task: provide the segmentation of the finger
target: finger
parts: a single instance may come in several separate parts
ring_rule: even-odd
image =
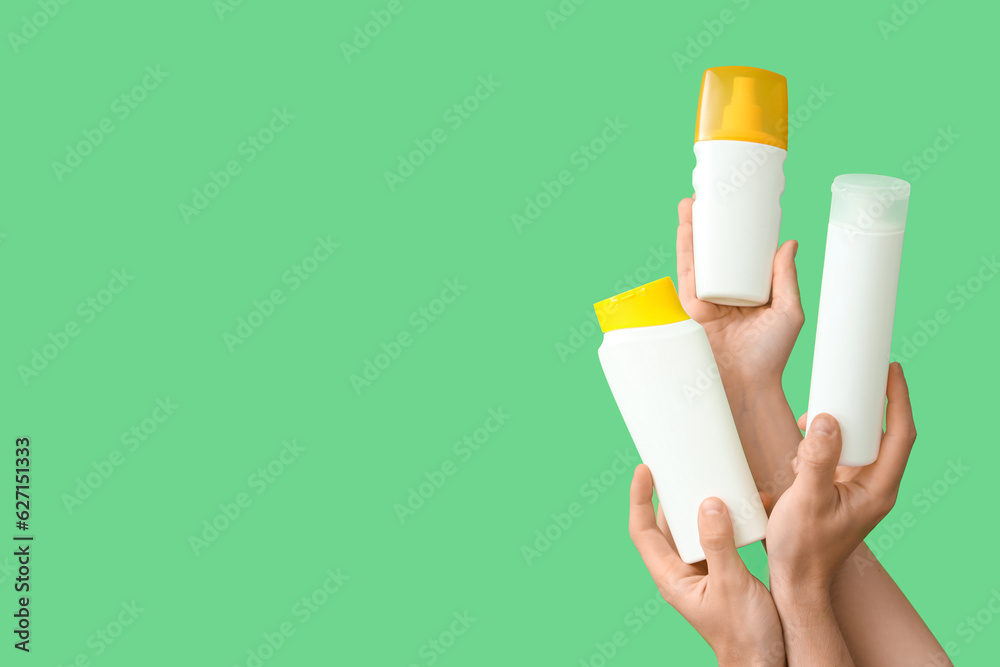
[[[734,535],[734,530],[727,507],[719,498],[711,497],[703,501],[699,509],[698,524],[700,542],[706,557],[709,576],[715,581],[732,581],[745,567],[737,552]]]
[[[648,467],[640,463],[635,470],[630,490],[629,533],[646,566],[653,578],[658,583],[670,579],[675,568],[683,564],[675,550],[670,545],[666,537],[657,524],[657,517],[652,505],[653,479]]]
[[[696,292],[693,253],[693,236],[692,213],[693,198],[685,198],[678,203],[678,225],[676,245],[677,261],[678,295],[683,305],[697,299]]]
[[[833,491],[835,474],[841,451],[842,442],[839,424],[832,416],[822,413],[814,418],[805,437],[799,445],[796,458],[797,474],[792,486],[803,486],[812,493],[820,497],[824,497]]]
[[[781,245],[774,257],[772,287],[772,306],[785,313],[804,318],[799,290],[795,260],[798,248],[798,241],[790,240]]]
[[[894,498],[899,486],[916,437],[916,432],[907,384],[901,366],[897,361],[890,365],[887,384],[886,430],[881,441],[878,459],[854,479],[878,495],[890,495]]]
[[[797,421],[798,428],[802,431],[805,431],[807,426],[808,420],[808,413],[805,413],[799,417]]]

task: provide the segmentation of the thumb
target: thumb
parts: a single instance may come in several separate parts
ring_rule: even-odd
[[[841,453],[842,439],[838,422],[830,414],[823,413],[816,415],[798,449],[797,456],[798,473],[794,484],[803,486],[817,494],[828,494],[833,488],[836,470]]]
[[[704,500],[699,509],[698,524],[700,542],[706,557],[709,575],[714,579],[722,581],[731,580],[745,569],[736,549],[733,525],[727,508],[724,502],[718,498],[711,497]]]
[[[777,251],[774,260],[772,278],[772,304],[778,308],[800,319],[804,319],[798,282],[795,258],[798,248],[798,241],[788,240]]]

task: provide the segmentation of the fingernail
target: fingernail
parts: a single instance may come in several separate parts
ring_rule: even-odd
[[[898,368],[899,372],[900,375],[905,378],[905,374],[902,366],[900,362],[895,362]]]
[[[799,248],[799,245],[797,241],[794,242],[793,255],[793,259],[797,256],[797,252]]]
[[[710,498],[705,500],[702,505],[703,511],[705,515],[712,515],[721,514],[724,507],[722,501],[717,498]]]
[[[819,435],[832,435],[834,431],[834,422],[832,418],[827,415],[818,415],[813,421],[809,429],[809,433],[815,433]]]

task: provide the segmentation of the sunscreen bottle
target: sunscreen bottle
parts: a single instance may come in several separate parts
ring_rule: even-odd
[[[782,75],[758,68],[732,66],[711,68],[704,73],[699,101],[694,149],[696,164],[693,174],[695,201],[693,208],[693,245],[697,295],[699,299],[723,305],[758,306],[769,301],[774,256],[778,246],[781,218],[780,198],[786,185],[782,167],[787,154],[787,83]]]
[[[661,507],[682,561],[691,564],[705,559],[697,526],[698,507],[706,498],[716,496],[726,503],[733,521],[737,547],[764,539],[767,517],[744,454],[708,338],[703,328],[684,312],[671,279],[666,277],[594,304],[604,337],[598,352],[603,371],[630,434],[644,463],[650,468]]]
[[[881,441],[893,323],[910,186],[906,181],[890,177],[864,174],[849,174],[835,177],[832,187],[832,203],[823,270],[808,408],[808,430],[815,415],[826,412],[838,420],[843,440],[840,466],[864,466],[876,461]]]

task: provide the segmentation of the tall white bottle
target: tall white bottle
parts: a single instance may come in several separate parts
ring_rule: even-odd
[[[704,560],[697,524],[698,506],[712,495],[725,501],[733,520],[737,547],[764,539],[767,518],[743,451],[711,348],[704,329],[684,312],[670,278],[663,278],[595,304],[604,337],[599,356],[607,381],[642,460],[650,468],[663,513],[682,560],[688,564]]]
[[[863,466],[876,461],[881,439],[893,323],[910,186],[906,181],[885,176],[861,174],[837,176],[832,185],[832,203],[824,263],[808,409],[808,430],[815,415],[825,412],[838,419],[842,433],[843,443],[840,465]]]
[[[712,68],[705,71],[700,95],[694,149],[697,160],[692,179],[696,197],[693,209],[693,245],[697,295],[699,299],[725,305],[752,306],[764,304],[769,300],[774,256],[778,246],[781,218],[780,198],[786,185],[782,167],[787,154],[787,86],[785,77],[763,69],[733,66]]]

